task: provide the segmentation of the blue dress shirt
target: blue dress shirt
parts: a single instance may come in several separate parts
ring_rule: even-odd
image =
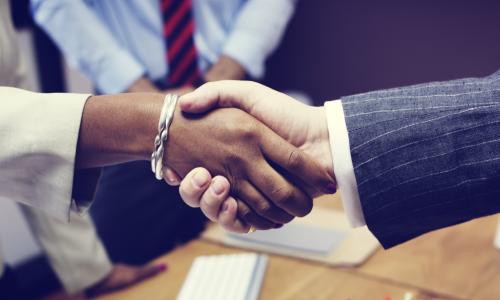
[[[169,71],[165,57],[166,53],[162,30],[162,23],[159,6],[159,0],[109,0],[105,1],[89,0],[31,0],[32,12],[37,23],[46,30],[60,48],[69,62],[90,78],[100,92],[107,94],[126,91],[131,84],[142,76],[146,76],[154,81],[165,77]],[[203,73],[224,54],[238,61],[253,78],[263,76],[265,59],[277,46],[293,13],[296,0],[193,0],[193,9],[196,25],[194,37],[199,56],[199,66]]]

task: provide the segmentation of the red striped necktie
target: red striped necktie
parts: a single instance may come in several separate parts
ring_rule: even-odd
[[[167,48],[166,60],[169,66],[169,73],[167,76],[167,83],[173,87],[179,87],[187,85],[191,85],[196,86],[201,79],[201,75],[198,67],[197,52],[194,42],[194,31],[195,25],[192,10],[192,0],[160,0],[163,23],[163,32]]]

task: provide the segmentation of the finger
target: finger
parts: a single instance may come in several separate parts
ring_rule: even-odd
[[[133,282],[139,282],[151,277],[152,277],[166,270],[167,268],[167,264],[163,263],[161,263],[157,265],[148,265],[140,267],[139,268],[136,273],[136,280]]]
[[[181,178],[174,170],[168,167],[164,167],[162,171],[164,176],[164,181],[171,186],[178,186],[180,183],[182,179]]]
[[[200,205],[201,197],[208,188],[210,184],[212,178],[210,174],[206,169],[202,168],[196,168],[191,170],[182,181],[179,188],[179,192],[182,198],[186,204],[192,207],[199,207]]]
[[[295,216],[303,216],[309,213],[312,208],[312,198],[307,195],[300,189],[293,185],[266,162],[264,161],[261,163],[253,165],[249,172],[249,179],[275,206],[280,208],[291,217],[288,221],[289,222]],[[259,210],[253,209],[259,214]],[[282,223],[288,223],[286,222],[279,222]]]
[[[245,202],[241,200],[237,200],[238,218],[250,226],[252,226],[260,230],[265,230],[275,228],[279,225],[272,222],[261,217],[254,212],[252,210]]]
[[[193,92],[183,95],[179,100],[180,106],[183,111],[193,113],[200,113],[205,112],[214,107],[233,107],[241,109],[248,112],[253,104],[248,96],[256,86],[264,87],[257,83],[249,81],[241,81],[223,80],[225,81],[210,82],[204,84]],[[257,101],[255,98],[253,102]]]
[[[275,205],[272,201],[267,198],[258,190],[250,183],[245,181],[240,184],[237,191],[238,197],[242,200],[257,214],[261,217],[266,219],[274,223],[281,224],[290,222],[294,217],[281,208]],[[269,167],[267,172],[272,172],[279,176],[276,172]]]
[[[291,175],[290,179],[299,179],[295,183],[311,197],[326,193],[331,194],[336,187],[336,183],[334,178],[315,160],[304,152],[289,143],[268,128],[265,128],[261,137],[261,148],[264,154],[268,159],[282,168],[289,175]]]
[[[231,232],[242,233],[247,233],[251,227],[237,217],[238,209],[236,200],[232,197],[228,197],[223,204],[217,220],[217,223],[224,229]]]
[[[213,178],[209,187],[202,195],[201,198],[200,207],[205,216],[212,221],[216,222],[218,217],[221,206],[227,198],[229,193],[230,187],[229,181],[225,177],[217,176]]]

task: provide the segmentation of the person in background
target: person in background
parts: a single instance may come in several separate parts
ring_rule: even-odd
[[[19,205],[34,236],[40,244],[59,280],[68,293],[73,294],[85,292],[89,297],[128,286],[150,277],[167,268],[162,264],[156,265],[135,266],[124,264],[116,264],[112,263],[101,241],[97,235],[92,219],[88,216],[84,216],[71,212],[71,223],[65,222],[52,217],[45,212],[27,205]],[[10,86],[28,90],[33,90],[27,77],[27,69],[18,53],[14,52],[15,56],[10,59],[13,68],[17,72],[5,72],[0,74],[0,86]],[[7,1],[0,1],[3,24],[4,35],[14,39],[14,32],[10,20],[10,10]],[[15,46],[15,41],[9,41],[13,50]],[[0,252],[0,266],[2,260]],[[92,256],[92,260],[87,259]]]
[[[226,79],[260,78],[264,73],[264,61],[277,46],[293,13],[296,0],[197,0],[97,1],[31,0],[34,20],[49,34],[60,48],[68,61],[90,79],[99,93],[112,94],[123,92],[168,92],[185,93],[204,82]],[[94,281],[102,274],[109,272],[110,259],[140,264],[166,251],[176,243],[188,239],[201,229],[203,220],[198,212],[187,208],[179,201],[177,191],[151,178],[148,163],[135,162],[104,169],[92,214],[111,258],[107,257],[98,237],[77,240],[82,251],[72,251],[65,261],[71,262],[71,257],[78,258],[79,264],[89,267],[89,271],[81,270],[80,285],[70,287],[65,285],[68,292],[88,288],[85,282]],[[71,278],[64,275],[72,266],[59,263],[54,266],[61,278]],[[92,244],[103,254],[96,256],[84,251]],[[119,199],[122,205],[118,207],[100,199]],[[174,225],[181,221],[192,225],[180,228]],[[99,293],[108,290],[107,286],[100,285]],[[69,245],[73,235],[66,235]],[[109,219],[121,221],[109,223]],[[142,231],[136,227],[149,228]],[[148,230],[152,228],[163,228],[160,230]],[[146,200],[150,205],[141,205]]]
[[[25,77],[15,39],[15,35],[10,16],[10,9],[8,0],[0,0],[0,147],[0,200],[17,202],[40,210],[51,216],[65,222],[74,221],[75,213],[84,214],[93,202],[93,197],[99,174],[98,167],[138,160],[149,161],[158,129],[158,119],[165,106],[165,95],[156,93],[137,93],[97,96],[85,94],[42,94],[14,88],[22,85]],[[235,192],[235,196],[246,201],[251,208],[243,214],[248,222],[256,222],[265,217],[275,219],[276,223],[262,223],[261,228],[278,226],[296,216],[307,214],[311,210],[313,196],[325,192],[325,188],[318,190],[314,186],[326,187],[335,182],[309,156],[286,142],[252,117],[237,110],[229,110],[212,113],[196,119],[187,118],[179,110],[175,109],[166,146],[168,154],[164,153],[162,161],[183,175],[194,166],[193,162],[201,163],[211,171],[225,176],[234,175],[231,184],[247,188]],[[24,298],[23,293],[17,289],[11,271],[0,262],[0,295],[2,299],[15,299]],[[250,193],[257,190],[267,193],[274,193],[273,199],[280,200],[279,206],[273,206],[269,198]],[[79,238],[80,230],[61,231]],[[302,181],[295,187],[288,176]],[[271,164],[285,171],[284,175],[274,169]],[[234,159],[235,163],[227,165],[227,159]],[[75,273],[81,269],[75,262]],[[205,147],[192,147],[200,142]],[[82,249],[65,249],[70,252]],[[157,172],[163,166],[157,164]],[[269,207],[263,211],[258,207]]]

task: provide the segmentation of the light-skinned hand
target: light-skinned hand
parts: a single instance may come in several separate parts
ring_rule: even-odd
[[[307,106],[284,94],[254,82],[242,81],[220,81],[206,84],[193,92],[182,97],[180,103],[181,109],[192,113],[201,113],[219,107],[233,107],[241,109],[257,118],[288,141],[303,150],[317,160],[325,171],[333,177],[333,167],[331,159],[326,120],[324,108]],[[189,205],[197,207],[212,207],[211,211],[201,208],[210,220],[216,221],[227,230],[240,232],[245,229],[232,211],[222,213],[215,208],[231,207],[236,200],[232,198],[219,196],[215,198],[212,193],[212,179],[211,174],[204,170],[196,169],[198,174],[203,174],[205,185],[201,186],[192,185],[193,177],[186,177],[182,182],[180,188],[182,197]],[[179,184],[181,177],[171,170],[166,170],[169,174],[167,184]],[[326,187],[327,193],[333,193],[337,190],[333,183]],[[229,195],[229,186],[225,186],[224,195]],[[217,217],[224,216],[224,225]],[[325,189],[320,189],[324,193]]]
[[[198,166],[206,168],[211,174],[224,176],[231,184],[231,195],[238,199],[238,213],[242,221],[259,229],[275,228],[290,221],[296,216],[303,216],[309,213],[312,207],[312,197],[324,191],[326,186],[334,181],[331,176],[311,157],[295,147],[253,117],[239,109],[231,108],[222,108],[203,114],[186,114],[177,109],[169,130],[164,161],[175,173],[184,176],[192,169]],[[220,177],[215,177],[212,189],[219,195],[224,192],[224,187],[218,189]],[[211,205],[202,205],[205,213]]]

